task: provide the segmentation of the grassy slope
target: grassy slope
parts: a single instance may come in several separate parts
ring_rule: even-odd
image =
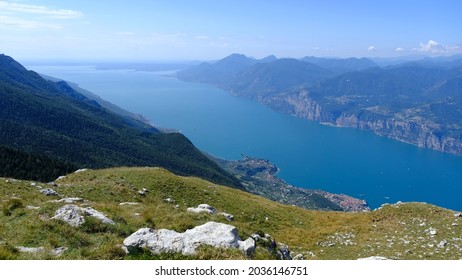
[[[53,188],[64,197],[83,197],[86,204],[105,214],[116,222],[116,226],[106,226],[89,219],[81,228],[73,228],[62,222],[48,219],[61,204],[46,202],[55,198],[42,195],[30,182],[0,179],[0,197],[4,210],[0,215],[0,259],[56,258],[47,253],[31,254],[17,252],[13,246],[44,247],[48,250],[61,246],[70,247],[60,258],[65,259],[94,259],[153,258],[147,255],[125,256],[119,247],[123,239],[141,227],[166,228],[181,232],[211,220],[236,225],[243,240],[258,231],[271,234],[278,242],[288,244],[294,254],[301,253],[308,259],[354,259],[376,255],[401,259],[458,259],[462,257],[462,225],[452,227],[453,223],[461,224],[460,218],[456,218],[453,211],[418,203],[413,203],[388,206],[376,211],[364,213],[352,213],[309,211],[297,207],[284,205],[234,189],[216,185],[200,179],[175,176],[170,172],[157,168],[118,168],[114,169],[94,170],[72,174],[57,182],[59,186]],[[187,207],[196,206],[201,203],[208,203],[221,211],[233,214],[235,218],[233,222],[227,222],[223,216],[198,215],[186,212]],[[201,259],[238,259],[244,257],[239,251],[203,248],[197,257]],[[265,248],[259,247],[255,258],[272,258]],[[162,200],[166,198],[173,198],[179,206],[178,210],[173,205]],[[137,191],[144,187],[150,191],[146,196],[140,196]],[[154,258],[185,258],[178,255],[162,255]],[[120,206],[119,202],[137,202],[141,204]],[[431,227],[437,229],[437,234],[433,237],[427,230]],[[437,246],[444,238],[448,244],[441,249]],[[34,210],[26,209],[28,205],[41,207]],[[15,199],[20,197],[20,202],[11,207]]]

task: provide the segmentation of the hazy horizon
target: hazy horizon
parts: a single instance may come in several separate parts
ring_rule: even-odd
[[[220,59],[234,52],[257,58],[269,56],[300,58],[305,56],[328,57],[366,57],[447,56],[462,53],[462,18],[459,14],[462,9],[462,2],[457,0],[437,1],[399,1],[395,0],[383,2],[359,1],[262,1],[215,1],[211,0],[189,1],[149,1],[145,0],[129,1],[13,0],[0,0],[0,51],[21,61],[39,60],[60,61],[176,61],[207,61]]]

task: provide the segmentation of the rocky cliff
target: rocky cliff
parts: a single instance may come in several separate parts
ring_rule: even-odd
[[[306,61],[281,59],[268,63],[241,64],[240,71],[235,71],[234,63],[229,65],[226,58],[214,64],[207,64],[206,71],[201,67],[192,68],[178,73],[180,79],[192,82],[202,82],[212,84],[236,95],[254,99],[280,112],[331,125],[357,128],[370,130],[379,135],[406,142],[425,148],[461,155],[462,151],[462,60],[455,57],[444,62],[428,59],[425,64],[407,63],[385,68],[380,68],[366,60],[352,68],[344,69],[344,65],[350,65],[351,60],[345,59],[328,60],[310,58]],[[209,75],[216,72],[221,75]]]
[[[394,113],[386,112],[386,110],[377,106],[374,108],[367,108],[354,112],[349,111],[345,112],[326,109],[323,103],[315,100],[305,89],[296,93],[274,95],[270,96],[258,96],[256,100],[278,111],[290,114],[297,117],[335,126],[356,128],[369,130],[379,135],[416,145],[423,148],[427,148],[443,152],[462,155],[462,139],[452,134],[442,134],[441,131],[446,129],[445,125],[436,123],[422,117],[409,114],[414,112],[403,111]]]

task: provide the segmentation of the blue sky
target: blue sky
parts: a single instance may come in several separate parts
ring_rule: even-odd
[[[388,57],[414,55],[448,55],[462,53],[462,0],[386,0],[381,1],[317,0],[187,0],[180,1],[170,0],[101,0],[95,1],[59,0],[0,0],[0,52],[25,60],[80,60],[203,60],[218,59],[233,53],[241,53],[259,58],[273,54],[279,57],[326,56],[347,57]]]

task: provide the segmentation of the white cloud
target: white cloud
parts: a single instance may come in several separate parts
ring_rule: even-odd
[[[53,9],[43,6],[16,3],[12,2],[4,1],[0,1],[0,11],[7,11],[11,12],[33,14],[40,15],[52,18],[61,19],[72,19],[79,18],[83,16],[82,12],[78,11],[63,9]]]
[[[370,52],[376,51],[376,47],[374,46],[369,46],[368,49],[369,53]]]
[[[451,46],[440,43],[434,40],[430,40],[426,43],[420,43],[420,47],[419,48],[415,48],[412,50],[434,54],[449,54],[458,53],[462,52],[462,46],[460,45]]]
[[[422,43],[420,43],[420,47],[418,50],[423,52],[434,53],[443,53],[447,52],[447,46],[439,43],[433,40],[429,40],[426,44]]]
[[[399,47],[394,50],[397,52],[402,52],[406,50],[406,49]]]
[[[43,28],[50,29],[60,29],[63,28],[59,25],[44,23],[36,21],[26,20],[20,18],[5,16],[0,15],[0,28],[4,27],[8,28],[19,29],[39,29]]]

